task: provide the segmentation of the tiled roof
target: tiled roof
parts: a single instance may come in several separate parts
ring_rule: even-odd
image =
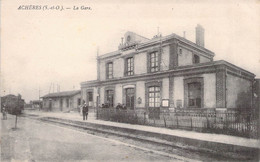
[[[73,96],[81,92],[79,91],[81,90],[76,90],[72,91],[66,91],[54,93],[50,93],[46,95],[41,97],[42,98],[46,98],[61,97],[68,97]]]

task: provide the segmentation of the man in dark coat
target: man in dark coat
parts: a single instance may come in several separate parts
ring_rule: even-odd
[[[85,103],[87,102],[85,102],[82,109],[83,119],[83,120],[87,120],[88,112],[88,105]]]

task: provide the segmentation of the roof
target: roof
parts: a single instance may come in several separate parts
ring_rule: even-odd
[[[1,97],[18,97],[12,94],[9,94]]]
[[[66,91],[54,93],[50,93],[46,95],[41,97],[42,98],[47,98],[62,97],[68,97],[73,96],[80,93],[82,91],[80,90],[76,90],[72,91]]]
[[[0,98],[16,98],[19,97],[12,94],[8,94],[8,95],[3,96]]]
[[[159,43],[162,41],[164,41],[169,40],[174,38],[182,42],[184,42],[197,49],[203,51],[208,54],[212,56],[216,55],[211,51],[204,47],[200,46],[193,42],[176,34],[173,33],[173,34],[168,35],[152,39],[149,39],[133,32],[130,33],[132,33],[136,34],[136,35],[144,38],[148,40],[144,42],[141,42],[138,46],[138,48],[142,48],[146,47],[150,44],[154,44]],[[105,59],[104,58],[116,56],[121,54],[121,51],[119,50],[111,52],[98,56],[100,57],[97,58],[101,59]],[[129,32],[131,31],[127,31]]]

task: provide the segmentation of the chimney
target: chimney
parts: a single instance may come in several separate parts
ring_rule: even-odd
[[[196,44],[200,46],[204,47],[204,28],[200,25],[198,24],[196,27]]]

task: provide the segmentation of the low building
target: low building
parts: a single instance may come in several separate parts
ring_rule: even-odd
[[[31,108],[34,109],[40,109],[38,110],[42,109],[42,101],[40,100],[33,100],[31,101],[30,102]]]
[[[49,111],[68,111],[77,109],[81,103],[81,92],[80,90],[77,90],[73,91],[68,91],[53,93],[48,94],[40,98],[44,99],[43,100],[43,109]]]
[[[97,61],[97,80],[91,81],[86,81],[81,83],[82,99],[85,100],[95,107],[99,105],[105,104],[111,107],[115,107],[117,103],[122,103],[126,105],[127,109],[134,110],[139,110],[148,112],[160,112],[160,109],[167,108],[197,109],[206,108],[219,108],[223,109],[232,108],[251,108],[253,100],[252,94],[252,85],[254,81],[255,75],[248,71],[223,60],[217,61],[213,60],[215,54],[204,47],[204,29],[199,24],[196,28],[196,43],[191,42],[183,37],[173,34],[164,37],[158,35],[151,39],[149,39],[132,32],[125,33],[124,39],[116,51],[98,56]]]

